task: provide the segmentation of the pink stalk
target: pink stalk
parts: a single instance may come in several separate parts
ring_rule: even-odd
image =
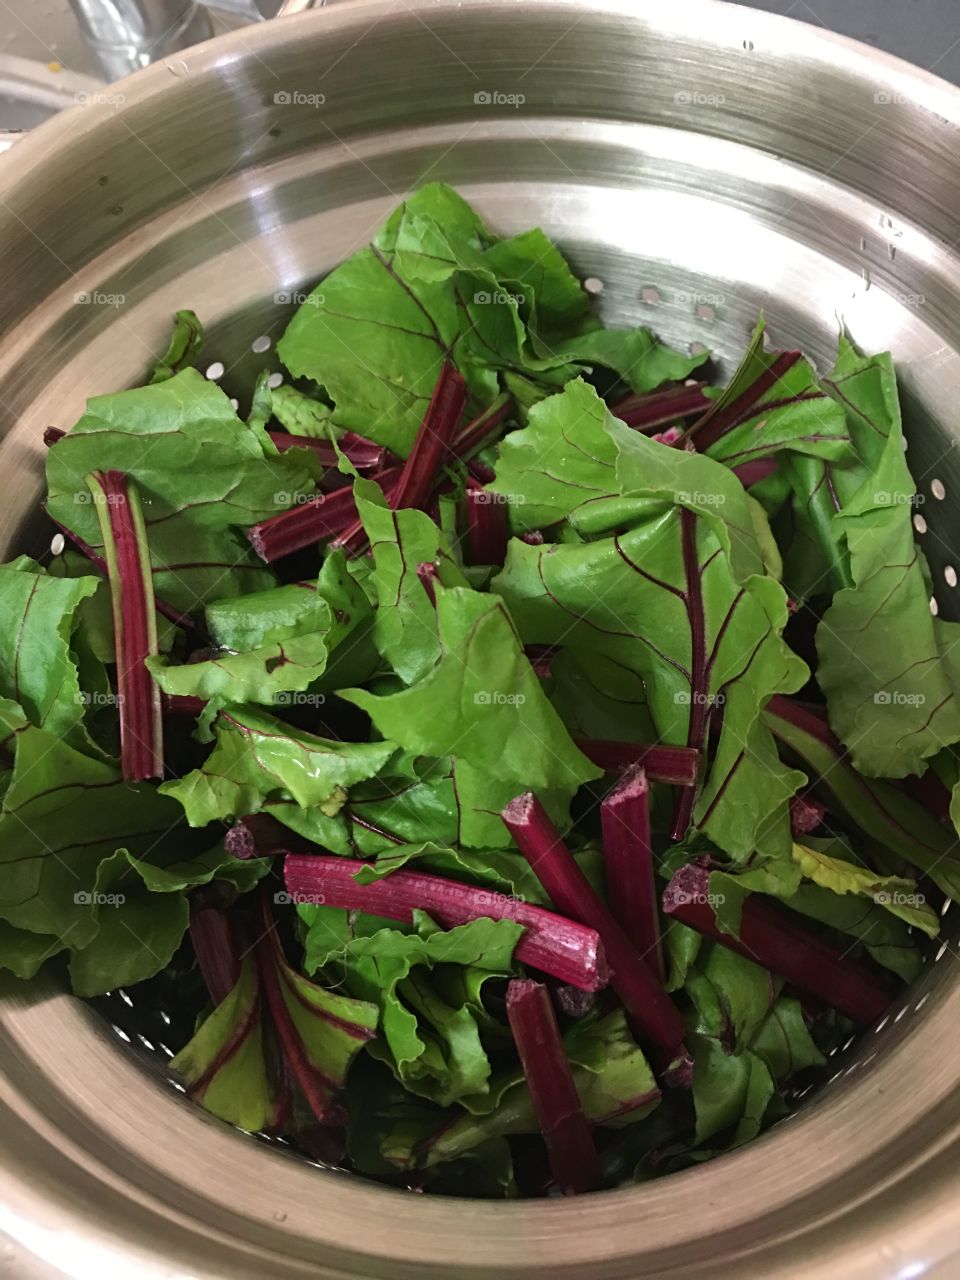
[[[603,850],[608,892],[612,912],[658,982],[665,983],[657,900],[656,877],[652,849],[648,783],[643,767],[633,766],[601,804]]]
[[[105,576],[107,575],[107,561],[81,538],[47,512],[48,517],[52,522],[76,548],[82,554]],[[155,597],[154,601],[157,611],[177,625],[189,630],[198,630],[196,622],[188,615],[182,613],[161,599]]]
[[[638,1033],[658,1046],[670,1060],[683,1055],[683,1023],[679,1012],[644,962],[618,922],[595,892],[558,834],[545,810],[531,791],[515,798],[502,813],[503,820],[555,906],[560,912],[593,928],[599,934],[611,966],[610,983],[622,1001]]]
[[[288,854],[283,871],[288,892],[294,897],[350,910],[357,910],[410,923],[414,909],[423,909],[439,924],[448,929],[481,918],[516,921],[526,927],[515,951],[518,960],[583,990],[600,990],[608,984],[607,964],[597,931],[544,909],[487,889],[420,872],[399,870],[378,881],[362,885],[354,878],[357,872],[374,864],[337,857]]]
[[[357,509],[352,485],[348,484],[330,494],[318,494],[288,510],[250,527],[246,533],[254,549],[263,560],[269,563],[327,538],[335,538],[357,522]],[[386,468],[370,476],[388,495],[400,474],[399,466]]]
[[[207,700],[198,696],[188,695],[176,695],[162,694],[162,706],[165,714],[186,718],[194,718],[202,713],[207,704]]]
[[[231,921],[223,911],[215,907],[208,906],[192,909],[190,917],[189,934],[198,965],[212,1002],[216,1006],[222,1003],[234,988],[240,976],[240,963]]]
[[[650,781],[688,787],[694,786],[699,778],[701,753],[695,748],[644,744],[594,739],[574,738],[576,745],[593,763],[608,771],[616,771],[642,764]]]
[[[591,1127],[584,1114],[549,995],[545,986],[531,980],[512,980],[508,986],[506,1000],[507,1015],[546,1147],[554,1181],[563,1195],[589,1192],[599,1185],[602,1174]]]
[[[153,592],[152,571],[139,495],[121,471],[93,472],[86,479],[95,502],[103,540],[112,601],[117,667],[121,745],[121,765],[124,778],[131,782],[164,775],[163,734],[160,691],[146,667],[146,658],[157,654],[156,610]]]
[[[389,504],[395,509],[424,506],[432,493],[437,473],[454,439],[468,396],[467,384],[451,362],[445,361],[423,421],[396,485],[388,497]]]
[[[795,918],[754,894],[743,903],[739,939],[720,930],[709,894],[709,869],[691,864],[678,870],[663,893],[664,913],[776,974],[862,1026],[870,1025],[884,1014],[892,998],[886,983],[860,964],[846,957],[845,953],[799,923]]]
[[[653,431],[693,416],[704,415],[715,403],[703,393],[703,382],[692,386],[680,386],[644,395],[630,394],[610,406],[611,412],[628,425],[644,432]]]
[[[468,549],[471,563],[475,565],[491,565],[502,566],[506,557],[509,532],[505,504],[499,495],[490,493],[479,487],[468,486],[465,492]]]
[[[733,468],[734,473],[746,490],[777,473],[780,468],[776,457],[766,457],[743,463]]]
[[[354,433],[346,433],[336,441],[340,452],[361,471],[379,471],[396,461],[385,447]],[[312,437],[271,430],[268,434],[279,451],[284,452],[293,448],[307,448],[315,452],[325,466],[335,468],[339,461],[337,450],[329,439]]]

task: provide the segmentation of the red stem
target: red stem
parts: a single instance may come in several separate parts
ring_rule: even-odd
[[[436,607],[436,588],[439,578],[437,566],[432,562],[422,562],[417,567],[417,576],[431,603]]]
[[[451,362],[445,360],[422,424],[403,467],[398,483],[388,497],[388,503],[394,508],[423,508],[432,493],[438,469],[451,446],[468,397],[466,382]]]
[[[705,414],[715,402],[703,393],[703,383],[692,386],[681,386],[644,395],[629,394],[610,406],[611,412],[629,426],[641,431],[655,431],[664,426],[673,424],[693,416]]]
[[[359,910],[410,924],[414,909],[422,909],[446,929],[480,918],[514,920],[526,927],[516,949],[516,959],[583,990],[600,990],[608,984],[608,972],[604,951],[596,931],[544,909],[487,889],[424,873],[399,870],[382,879],[363,886],[354,877],[358,871],[373,864],[338,857],[289,854],[285,861],[285,882],[290,895],[349,910]]]
[[[748,489],[775,474],[779,471],[779,463],[775,457],[766,457],[743,463],[733,468],[733,472],[741,482],[744,488]]]
[[[146,658],[157,653],[156,618],[151,569],[143,519],[137,495],[121,471],[93,472],[88,478],[101,527],[112,599],[117,669],[122,771],[125,780],[136,781],[164,775],[161,692],[145,665]]]
[[[800,351],[781,352],[766,371],[762,373],[753,384],[726,406],[722,406],[715,402],[703,417],[693,424],[679,443],[680,447],[692,440],[696,448],[702,452],[707,450],[728,431],[734,429],[742,418],[749,413],[768,391],[772,389],[797,361],[803,357]]]
[[[397,462],[385,447],[354,433],[346,433],[336,441],[340,451],[360,471],[377,471]],[[329,439],[312,437],[271,430],[268,434],[278,449],[283,452],[293,448],[307,448],[315,452],[326,467],[336,468],[339,461],[337,450]]]
[[[622,1001],[631,1020],[641,1035],[658,1046],[671,1059],[683,1054],[683,1024],[679,1012],[643,961],[618,922],[592,888],[534,794],[529,792],[514,799],[502,813],[503,820],[555,906],[560,912],[595,929],[601,939],[611,967],[610,982]]]
[[[333,1100],[334,1083],[328,1079],[309,1061],[283,995],[279,967],[283,959],[276,933],[276,927],[265,895],[261,894],[261,907],[262,935],[256,944],[255,951],[261,983],[274,1027],[284,1056],[311,1109],[321,1124],[341,1124],[344,1118],[342,1110]]]
[[[240,975],[240,964],[231,920],[223,911],[214,907],[202,907],[191,910],[189,930],[190,938],[199,968],[213,1004],[218,1007],[235,987]]]
[[[642,765],[650,781],[688,787],[695,786],[699,777],[701,753],[695,749],[689,748],[594,739],[574,738],[575,744],[593,763],[608,771],[622,770],[634,765]]]
[[[513,403],[509,396],[495,402],[459,431],[454,438],[451,451],[461,460],[468,460],[498,437],[501,428],[513,410]]]
[[[688,747],[699,750],[704,748],[709,710],[706,630],[702,588],[702,578],[697,549],[697,516],[687,508],[680,508],[680,531],[686,588],[685,595],[691,638],[690,708],[688,726]],[[682,841],[689,829],[697,796],[697,787],[683,789],[677,800],[672,835],[673,841]]]
[[[635,765],[601,803],[601,823],[608,895],[613,913],[641,957],[661,985],[665,981],[657,900],[656,878],[652,848],[648,782],[643,768]]]
[[[584,1114],[546,986],[531,980],[512,980],[508,986],[506,1001],[507,1015],[546,1147],[554,1180],[563,1195],[589,1192],[599,1185],[602,1174],[591,1127]]]
[[[73,545],[105,576],[107,575],[107,564],[103,557],[81,538],[47,512],[47,516]],[[175,624],[192,631],[199,631],[197,623],[188,615],[182,613],[156,596],[154,602],[156,610]]]
[[[689,864],[676,873],[663,893],[664,913],[773,972],[861,1025],[869,1025],[882,1016],[893,998],[884,981],[845,955],[842,951],[798,923],[795,918],[753,894],[743,904],[739,938],[721,931],[709,896],[709,869]]]
[[[509,533],[505,504],[499,496],[471,486],[465,492],[468,549],[471,563],[475,565],[491,565],[502,566],[506,557]]]
[[[353,526],[358,520],[353,485],[349,483],[329,494],[318,494],[290,509],[255,525],[247,529],[247,536],[258,555],[269,563],[328,538],[334,538]],[[400,474],[399,466],[385,468],[369,477],[377,482],[388,496]]]

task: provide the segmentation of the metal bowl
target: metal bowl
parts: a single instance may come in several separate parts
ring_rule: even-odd
[[[671,6],[652,0],[352,2],[225,37],[120,83],[118,97],[61,115],[0,160],[0,386],[3,546],[11,550],[30,537],[41,480],[41,429],[74,420],[88,394],[133,383],[163,343],[172,311],[187,304],[203,314],[228,385],[239,388],[271,357],[250,350],[257,337],[279,333],[294,294],[361,244],[404,191],[430,177],[454,183],[504,232],[539,222],[603,288],[600,301],[608,321],[649,323],[675,343],[706,342],[729,367],[762,306],[775,341],[801,345],[825,366],[843,321],[864,348],[894,350],[904,383],[913,468],[925,500],[918,523],[943,613],[956,614],[953,496],[958,491],[956,390],[960,385],[960,213],[960,92],[902,63],[800,24],[708,0]],[[825,1277],[956,1276],[960,1223],[960,994],[951,942],[918,988],[846,1057],[838,1076],[806,1109],[742,1152],[655,1183],[567,1202],[489,1203],[412,1196],[311,1167],[210,1120],[167,1087],[160,1062],[135,1060],[97,1013],[57,991],[6,987],[0,1030],[0,1218],[9,1276],[141,1277],[145,1280],[374,1276],[413,1280],[435,1277]],[[119,1029],[136,1039],[133,1014]]]

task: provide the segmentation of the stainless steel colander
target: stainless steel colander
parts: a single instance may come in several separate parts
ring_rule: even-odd
[[[4,551],[37,542],[42,428],[75,420],[87,395],[133,383],[163,343],[172,311],[190,305],[203,315],[230,394],[249,386],[291,310],[290,298],[361,244],[406,190],[430,177],[454,183],[504,233],[539,222],[603,289],[598,302],[611,323],[647,322],[675,344],[706,343],[728,370],[762,306],[775,342],[800,345],[826,367],[842,321],[865,349],[893,349],[903,379],[912,464],[921,491],[915,527],[933,567],[937,607],[956,616],[960,531],[956,517],[960,312],[960,92],[904,64],[802,25],[710,0],[668,6],[652,0],[351,0],[315,13],[236,33],[142,72],[93,104],[63,114],[0,159],[0,478]],[[407,1279],[716,1277],[887,1280],[960,1274],[960,988],[952,939],[922,983],[837,1065],[838,1076],[800,1113],[746,1150],[663,1181],[571,1202],[481,1203],[409,1195],[318,1169],[230,1130],[187,1104],[165,1083],[163,992],[115,994],[105,1016],[56,991],[4,986],[0,1035],[0,1276],[157,1280],[371,1276]]]

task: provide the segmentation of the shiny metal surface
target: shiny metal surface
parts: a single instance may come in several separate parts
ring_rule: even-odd
[[[73,421],[88,394],[134,382],[163,343],[172,311],[193,305],[211,328],[210,358],[223,360],[236,390],[270,357],[251,353],[254,338],[279,332],[291,307],[274,300],[299,290],[357,247],[410,186],[434,177],[454,183],[504,232],[541,222],[583,273],[603,281],[602,308],[613,322],[646,321],[675,343],[706,342],[728,368],[763,306],[775,341],[800,344],[825,365],[842,321],[863,347],[894,350],[905,388],[912,464],[925,502],[918,512],[942,613],[958,616],[956,591],[943,576],[959,559],[956,389],[960,386],[960,92],[893,59],[780,18],[702,0],[676,7],[649,0],[354,1],[248,29],[149,69],[121,86],[124,101],[67,112],[20,143],[0,162],[0,415],[4,548],[29,544],[40,486],[42,428]],[[310,1167],[225,1128],[187,1105],[88,1008],[52,990],[31,993],[7,983],[0,1018],[0,1221],[11,1276],[83,1280],[260,1280],[264,1277],[510,1278],[888,1280],[960,1274],[960,990],[949,914],[947,944],[923,981],[842,1063],[839,1076],[806,1108],[750,1148],[668,1180],[564,1203],[489,1204],[405,1195]]]
[[[167,55],[214,36],[214,29],[209,15],[196,0],[70,0],[80,27],[107,80],[116,80]]]

